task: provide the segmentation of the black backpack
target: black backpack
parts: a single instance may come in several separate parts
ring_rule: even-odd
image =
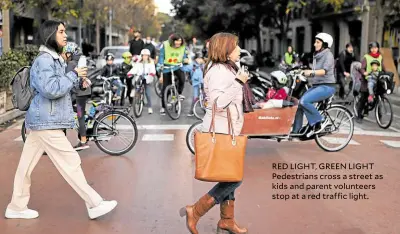
[[[17,71],[11,82],[13,96],[12,94],[12,100],[13,106],[21,111],[27,111],[29,108],[31,102],[35,94],[35,91],[31,88],[30,83],[30,71],[31,67],[29,66],[24,66]],[[38,57],[45,52],[40,52],[38,56],[36,57]]]

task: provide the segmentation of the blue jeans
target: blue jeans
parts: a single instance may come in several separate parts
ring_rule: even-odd
[[[221,182],[216,184],[208,193],[211,196],[215,199],[216,204],[219,204],[227,200],[235,200],[234,193],[237,188],[242,184],[242,181],[238,182]]]
[[[122,84],[121,80],[117,79],[115,79],[112,81],[112,85],[116,86],[117,88],[116,95],[120,97],[121,97],[122,90],[123,86],[123,82]]]
[[[302,127],[303,123],[303,116],[305,113],[310,126],[314,126],[317,123],[322,121],[323,119],[319,112],[312,103],[315,103],[327,99],[333,95],[337,91],[333,87],[325,85],[319,85],[311,88],[301,97],[295,119],[293,130],[297,134]]]

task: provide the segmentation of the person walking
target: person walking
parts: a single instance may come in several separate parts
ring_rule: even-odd
[[[117,201],[106,201],[87,183],[81,167],[81,161],[79,155],[74,149],[61,129],[68,128],[73,128],[75,124],[70,93],[71,89],[79,83],[80,77],[87,77],[87,68],[76,68],[72,71],[65,73],[64,61],[60,56],[62,49],[67,44],[66,26],[61,22],[49,20],[42,24],[39,31],[41,46],[39,55],[35,60],[30,71],[30,83],[35,95],[27,112],[25,121],[27,129],[32,130],[25,143],[15,176],[12,198],[5,212],[5,217],[11,219],[33,219],[39,216],[38,212],[27,207],[30,198],[31,174],[43,153],[46,152],[53,163],[63,177],[80,196],[85,201],[88,212],[89,218],[94,219],[110,212],[117,206]]]
[[[349,44],[346,44],[346,49],[340,53],[338,60],[336,64],[337,80],[338,85],[339,83],[339,97],[344,100],[346,80],[345,79],[350,77],[350,71],[351,65],[355,60],[356,62],[355,57],[353,51],[353,47],[351,43],[347,43]]]
[[[240,134],[244,122],[243,101],[243,86],[248,79],[248,74],[242,73],[238,73],[239,69],[235,63],[240,60],[240,49],[237,36],[229,33],[219,33],[210,38],[209,51],[209,60],[205,67],[204,88],[206,95],[209,99],[209,103],[216,103],[217,110],[215,118],[215,132],[229,134],[227,123],[227,107],[230,107],[233,130],[236,135]],[[220,219],[217,225],[217,233],[247,234],[247,229],[238,226],[234,219],[235,205],[235,191],[243,182],[219,182],[211,190],[200,198],[195,204],[184,207],[180,211],[181,215],[186,216],[186,225],[189,231],[193,234],[198,234],[197,226],[198,220],[217,204],[220,204]],[[208,132],[212,118],[212,110],[207,109],[205,117],[203,119],[203,132]]]

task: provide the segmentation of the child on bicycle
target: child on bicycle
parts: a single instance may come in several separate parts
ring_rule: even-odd
[[[131,106],[133,102],[133,98],[128,95],[131,93],[132,89],[132,78],[127,76],[128,72],[132,69],[133,65],[132,64],[132,57],[133,57],[131,53],[127,51],[122,54],[122,58],[124,59],[121,66],[120,72],[120,78],[123,84],[124,83],[126,85],[127,89],[127,97],[122,97],[121,104],[122,107],[124,104],[124,100],[127,98],[129,99],[130,106]]]
[[[115,58],[113,54],[110,53],[106,55],[106,58],[107,64],[103,67],[102,76],[106,77],[119,76],[120,74],[119,67],[115,64],[114,63],[114,58]],[[122,99],[121,98],[122,91],[123,87],[123,84],[120,79],[114,79],[111,84],[117,87],[117,89],[116,93],[113,99],[114,101]]]
[[[366,80],[368,81],[368,91],[369,93],[368,102],[371,103],[373,102],[374,94],[374,88],[377,82],[379,75],[380,71],[379,73],[380,62],[378,60],[374,60],[370,63],[372,71],[370,72],[368,76],[366,76]]]
[[[202,56],[202,53],[199,52],[195,54],[195,55],[193,63],[183,66],[182,71],[191,73],[190,74],[190,78],[192,83],[193,93],[193,98],[192,105],[190,111],[188,115],[189,117],[194,116],[194,111],[193,113],[194,106],[199,97],[200,88],[202,91],[203,87],[203,74],[204,66],[205,62]]]
[[[150,57],[151,53],[148,49],[143,49],[141,52],[141,56],[138,62],[134,64],[130,72],[129,70],[128,77],[135,75],[140,79],[143,79],[144,83],[146,100],[147,100],[148,113],[151,114],[153,113],[152,107],[151,96],[150,97],[151,84],[154,80],[154,78],[156,74],[155,64],[152,58]]]

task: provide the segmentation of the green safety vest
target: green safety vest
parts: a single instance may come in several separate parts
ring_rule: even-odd
[[[289,54],[287,51],[285,54],[285,63],[288,65],[292,65],[293,61],[293,56],[294,52],[291,53],[293,54]]]
[[[182,63],[185,51],[185,46],[182,46],[178,48],[171,47],[168,40],[163,43],[164,44],[165,56],[164,60],[164,64],[169,65],[176,65]]]
[[[381,55],[377,58],[375,58],[368,54],[367,54],[363,57],[365,58],[367,63],[366,66],[366,72],[370,73],[371,72],[372,72],[371,62],[375,60],[379,61],[380,65],[378,69],[378,71],[382,71],[382,55]]]

